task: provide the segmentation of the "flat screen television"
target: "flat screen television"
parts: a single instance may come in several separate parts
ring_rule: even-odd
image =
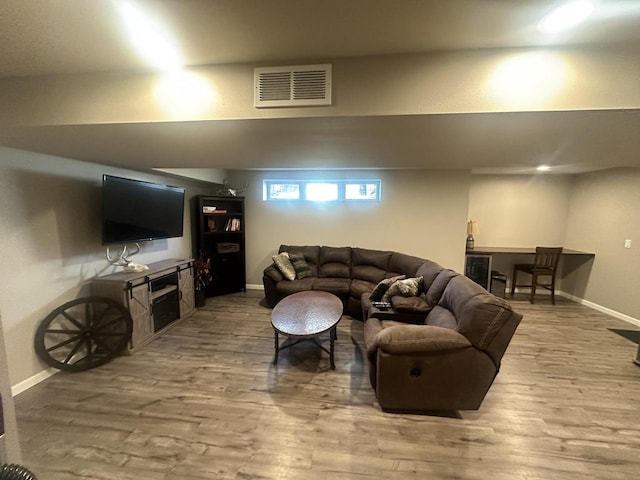
[[[102,196],[102,245],[145,241],[176,237],[181,237],[183,233],[184,199],[186,189],[177,187],[107,175],[103,175]]]

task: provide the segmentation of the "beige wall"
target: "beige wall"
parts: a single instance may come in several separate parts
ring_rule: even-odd
[[[537,245],[556,246],[594,253],[596,257],[566,256],[561,260],[559,289],[567,294],[640,321],[640,303],[634,295],[640,289],[640,278],[636,272],[640,262],[640,221],[637,213],[640,209],[640,168],[625,168],[599,171],[580,175],[472,175],[469,197],[469,218],[479,222],[481,233],[475,237],[477,246],[532,247]],[[506,255],[493,257],[493,268],[508,275],[510,284],[513,263],[532,261],[530,256]],[[624,239],[632,239],[632,249],[624,249]]]
[[[532,247],[538,245],[564,245],[571,189],[573,176],[541,174],[539,175],[473,175],[469,196],[469,218],[479,223],[480,233],[475,236],[477,246]]]
[[[229,174],[233,184],[240,185],[247,181],[250,188],[245,192],[246,206],[247,280],[249,284],[262,285],[262,273],[281,244],[304,245],[357,246],[365,248],[394,250],[433,260],[449,268],[462,271],[463,265],[470,176],[469,172],[443,171],[408,171],[386,170],[382,171],[333,171],[329,172],[301,171],[296,172],[262,171],[236,171]],[[262,200],[262,181],[267,178],[274,179],[301,178],[349,178],[358,179],[381,178],[382,200],[378,203],[367,204],[353,203],[290,203],[266,202]]]
[[[638,272],[640,264],[640,168],[622,168],[590,173],[577,176],[571,198],[567,227],[567,243],[581,249],[596,253],[588,282],[584,282],[584,274],[578,270],[571,279],[574,284],[583,285],[585,300],[614,310],[640,320],[640,301],[637,296],[640,291],[640,276]],[[632,249],[624,248],[624,239],[632,239]]]
[[[212,90],[216,99],[209,107],[199,100],[191,110],[168,111],[161,106],[155,93],[163,77],[152,74],[112,73],[11,78],[0,80],[0,125],[23,125],[91,124],[185,120],[266,118],[324,116],[382,115],[522,111],[640,108],[640,91],[635,80],[640,77],[640,54],[637,48],[616,46],[615,48],[514,50],[510,49],[333,59],[333,105],[328,107],[259,109],[253,107],[253,68],[260,65],[229,65],[192,68],[191,72],[202,78]],[[502,74],[502,83],[495,85],[496,71],[504,71],[503,66],[524,57],[527,65],[538,65],[535,71],[527,74],[520,65],[510,75]],[[549,73],[544,78],[522,90],[542,68]],[[190,100],[185,97],[180,104],[184,107]],[[297,62],[282,62],[289,65]]]
[[[187,187],[187,199],[197,193],[211,193],[211,186],[164,176],[146,174],[0,147],[0,262],[3,276],[0,302],[10,379],[14,386],[43,371],[45,366],[36,356],[33,349],[33,337],[38,324],[49,312],[66,301],[88,293],[88,284],[92,277],[109,273],[120,267],[111,267],[105,259],[105,247],[101,246],[100,229],[100,194],[102,174],[107,173]],[[142,243],[142,252],[133,259],[138,263],[149,263],[167,258],[191,258],[190,214],[186,211],[184,229],[185,237]]]
[[[568,215],[573,176],[563,175],[537,174],[539,175],[473,175],[469,195],[469,219],[477,221],[481,232],[474,237],[476,246],[506,247],[563,246],[569,248],[575,248],[565,243],[567,215]],[[532,262],[531,255],[493,255],[491,268],[508,276],[507,289],[511,286],[513,264]]]

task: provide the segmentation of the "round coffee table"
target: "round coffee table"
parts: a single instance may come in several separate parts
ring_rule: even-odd
[[[279,351],[310,339],[319,347],[330,355],[331,368],[335,370],[334,355],[334,343],[337,338],[336,328],[341,318],[343,310],[342,301],[336,296],[330,293],[321,291],[305,291],[290,295],[281,300],[274,308],[271,315],[271,322],[274,329],[275,339],[275,351],[274,366],[278,361]],[[316,339],[325,332],[329,332],[330,348],[329,351]],[[279,333],[291,338],[296,338],[296,342],[279,345]]]

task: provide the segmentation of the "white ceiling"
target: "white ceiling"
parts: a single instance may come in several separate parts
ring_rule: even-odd
[[[640,166],[640,116],[637,110],[596,112],[562,112],[272,119],[85,125],[0,129],[0,140],[4,145],[89,161],[141,169],[160,167],[260,168],[469,168],[487,171],[504,168],[504,158],[513,158],[511,171],[526,171],[547,158],[562,166],[564,157],[573,159],[570,172],[617,166]],[[229,63],[310,62],[341,57],[487,48],[625,43],[640,45],[640,1],[602,1],[598,13],[585,26],[565,35],[544,38],[534,29],[538,19],[559,1],[546,0],[141,0],[137,2],[155,12],[174,37],[188,66]],[[0,5],[0,77],[141,70],[146,67],[131,48],[116,16],[113,0],[1,0]],[[444,141],[457,131],[462,132],[456,142]]]
[[[598,44],[618,42],[640,42],[640,3],[636,0],[602,1],[603,7],[586,26],[566,34],[551,37],[540,35],[535,26],[544,13],[561,2],[549,0],[176,0],[136,0],[139,4],[154,12],[178,42],[187,65],[203,65],[227,63],[256,63],[430,51],[529,46],[556,44]],[[112,0],[1,0],[0,5],[0,76],[33,75],[140,69],[146,66],[131,49]]]

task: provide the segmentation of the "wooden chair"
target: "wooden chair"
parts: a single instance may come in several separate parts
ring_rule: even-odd
[[[537,286],[551,291],[551,303],[555,306],[555,282],[558,263],[562,252],[562,247],[536,247],[535,259],[533,264],[515,264],[513,271],[511,297],[513,297],[516,287],[531,287],[530,299],[530,303],[533,304]],[[517,285],[517,275],[518,271],[522,271],[531,275],[531,285]],[[550,277],[550,281],[546,284],[539,281],[539,276]]]

